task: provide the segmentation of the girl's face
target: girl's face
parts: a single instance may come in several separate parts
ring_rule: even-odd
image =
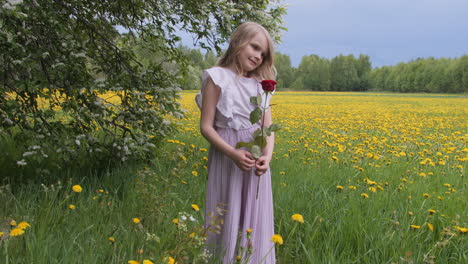
[[[263,60],[266,55],[268,51],[268,42],[266,37],[263,33],[259,32],[240,50],[240,52],[238,55],[238,60],[243,71],[245,75],[250,72],[254,70],[262,64]]]

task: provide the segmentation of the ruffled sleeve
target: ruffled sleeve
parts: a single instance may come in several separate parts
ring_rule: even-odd
[[[206,85],[209,78],[210,78],[216,86],[220,88],[221,93],[219,97],[218,102],[216,106],[218,113],[222,116],[224,120],[217,120],[228,125],[233,119],[233,96],[230,94],[232,89],[228,89],[233,79],[232,73],[220,67],[215,67],[203,71],[202,78],[202,88],[200,92],[196,95],[195,99],[198,106],[201,110],[202,102],[202,92]]]

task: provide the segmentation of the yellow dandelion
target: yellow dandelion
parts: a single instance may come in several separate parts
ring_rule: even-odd
[[[115,243],[115,241],[116,241],[114,237],[110,236],[112,237],[109,237],[108,239],[111,243]]]
[[[69,207],[70,210],[75,210],[76,208],[76,206],[72,204],[70,204]]]
[[[241,256],[238,255],[236,258],[237,261],[241,261],[242,257],[241,259]]]
[[[370,197],[369,196],[367,193],[361,193],[361,197],[366,198]]]
[[[175,264],[175,259],[171,257],[166,257],[164,261],[167,261],[167,264]]]
[[[302,215],[298,214],[293,214],[291,217],[293,221],[299,222],[300,223],[304,223],[304,219]]]
[[[140,218],[132,218],[133,223],[135,224],[139,224],[141,222]]]
[[[17,227],[23,230],[24,230],[30,227],[29,223],[28,223],[24,221],[22,222],[20,222]]]
[[[281,170],[280,175],[285,175],[285,173],[286,172],[282,171]]]
[[[198,211],[200,210],[198,205],[197,204],[193,204],[191,205],[193,209],[193,210]]]
[[[342,191],[344,188],[344,187],[339,185],[337,186],[336,187],[337,192],[338,191]]]
[[[249,228],[245,231],[248,233],[252,233],[252,229]]]
[[[12,219],[12,220],[9,221],[10,226],[16,226],[17,225],[16,221]]]
[[[422,172],[419,174],[419,176],[424,177],[428,176],[425,174],[427,173]]]
[[[189,233],[189,237],[193,237],[197,234],[193,232],[190,234]]]
[[[192,148],[195,148],[195,145],[194,144],[190,144],[191,149]]]
[[[409,226],[413,229],[418,229],[421,227],[418,225],[411,225]]]
[[[143,259],[143,264],[155,264],[151,261],[146,259],[144,261]]]
[[[428,212],[430,215],[433,215],[436,211],[437,210],[429,209]]]
[[[171,221],[175,224],[178,224],[179,223],[179,219],[177,218],[176,218]]]
[[[79,185],[73,185],[72,188],[73,191],[77,193],[83,192],[82,191],[82,187]]]
[[[377,189],[374,187],[369,187],[368,190],[375,193],[376,191],[377,193]]]
[[[443,197],[439,196],[438,195],[437,199],[442,200],[443,200]]]
[[[197,171],[193,171],[191,172],[193,176],[198,176],[198,172]]]
[[[134,260],[130,260],[129,259],[128,264],[140,264],[138,261]]]
[[[11,237],[23,235],[26,232],[22,229],[17,227],[17,228],[12,229],[10,232],[9,236],[11,236]]]
[[[283,244],[283,240],[282,236],[278,234],[274,234],[271,238],[271,241],[275,243],[276,244],[281,245]]]
[[[200,151],[203,152],[207,152],[207,149],[203,148],[201,148]]]
[[[0,236],[1,238],[4,234],[4,232],[0,232]]]
[[[425,193],[423,195],[424,198],[428,198],[431,196],[429,194]]]
[[[452,187],[451,184],[447,183],[444,184],[442,185],[449,188]]]
[[[367,178],[365,180],[368,185],[375,185],[378,183]]]
[[[468,228],[464,228],[457,226],[453,226],[461,233],[467,233],[468,232]]]
[[[352,185],[350,186],[348,186],[348,188],[353,190],[357,190],[357,187]]]
[[[434,226],[432,224],[428,223],[427,225],[430,230],[433,231],[434,231]]]

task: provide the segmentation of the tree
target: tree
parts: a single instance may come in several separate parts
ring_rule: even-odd
[[[291,65],[291,60],[289,56],[285,54],[281,54],[280,52],[276,52],[275,55],[275,66],[278,73],[277,79],[278,83],[278,87],[279,89],[284,88],[290,88],[291,85],[294,80],[294,75],[293,69]]]
[[[367,55],[360,54],[358,59],[356,60],[355,61],[355,66],[358,79],[359,79],[358,84],[355,90],[360,91],[366,91],[370,88],[369,75],[371,71],[372,67],[371,66],[370,57]]]
[[[333,58],[330,64],[331,84],[331,89],[335,91],[349,91],[356,90],[359,84],[359,80],[357,72],[354,61],[354,56],[352,55],[346,56],[340,55],[334,58]]]
[[[38,163],[49,158],[50,154],[59,152],[68,165],[74,164],[80,154],[97,163],[117,158],[122,161],[134,158],[147,158],[152,155],[158,142],[174,129],[170,117],[181,117],[183,114],[176,100],[178,96],[177,82],[171,65],[177,63],[183,67],[186,61],[177,46],[180,39],[177,35],[178,30],[189,32],[200,47],[220,51],[220,44],[226,41],[232,30],[242,22],[248,20],[261,22],[278,40],[285,8],[277,1],[255,0],[251,1],[241,0],[232,1],[138,0],[133,1],[113,0],[92,1],[88,0],[54,1],[39,0],[17,1],[4,1],[0,2],[1,91],[0,98],[0,133],[21,139],[29,154],[13,157],[19,167],[35,159]],[[157,59],[144,59],[136,53],[132,43],[149,43],[144,52],[154,51],[162,56]],[[112,98],[101,96],[105,93],[110,93]]]

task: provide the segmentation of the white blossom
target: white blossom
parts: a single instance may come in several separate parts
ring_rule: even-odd
[[[25,157],[33,155],[37,153],[36,151],[31,151],[29,152],[24,152],[22,156]]]
[[[17,160],[17,165],[20,166],[26,166],[27,164],[23,158],[22,160],[18,161]]]

